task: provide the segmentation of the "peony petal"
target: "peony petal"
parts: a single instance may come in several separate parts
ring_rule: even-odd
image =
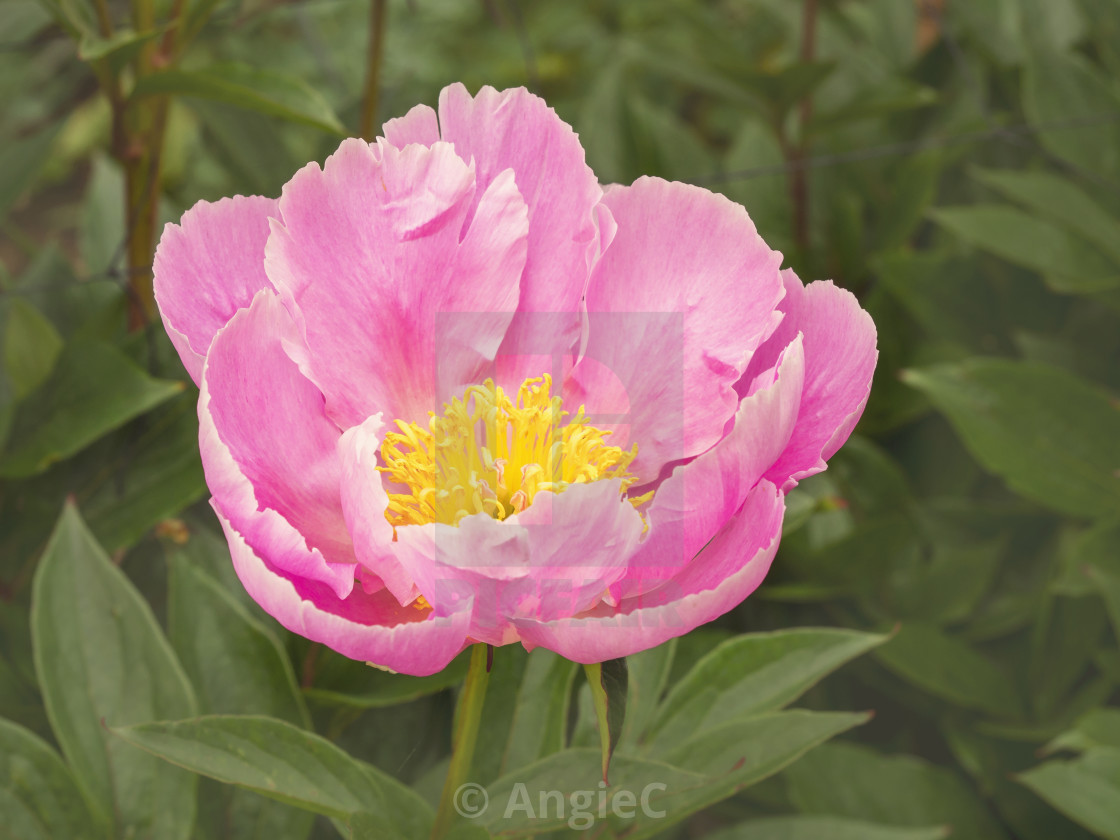
[[[584,358],[597,360],[601,367],[593,368],[580,359],[567,391],[593,413],[613,413],[615,406],[601,406],[598,397],[604,367],[624,383],[629,403],[628,442],[638,442],[640,454],[631,468],[644,480],[654,480],[664,464],[701,453],[719,440],[739,401],[734,388],[755,350],[774,329],[780,317],[774,309],[784,292],[778,267],[782,256],[765,245],[743,208],[701,188],[643,177],[630,187],[611,188],[603,199],[618,224],[617,234],[595,269],[587,291],[588,335]]]
[[[419,590],[441,615],[467,597],[475,598],[471,637],[497,645],[515,640],[510,619],[526,616],[542,621],[585,610],[598,601],[608,587],[624,573],[644,527],[640,514],[622,497],[619,479],[575,485],[558,494],[540,492],[526,510],[501,522],[483,513],[466,517],[457,525],[404,526],[397,529],[397,542],[392,544],[403,566],[412,574]]]
[[[345,430],[380,410],[393,419],[422,420],[493,360],[517,304],[528,229],[525,205],[515,187],[512,173],[499,174],[483,193],[469,227],[463,228],[476,193],[474,174],[448,144],[410,145],[401,151],[385,141],[372,147],[358,140],[347,140],[321,169],[312,163],[286,184],[280,204],[284,224],[275,223],[266,248],[266,269],[305,337],[307,350],[299,359],[301,368],[325,394],[328,414]]]
[[[338,454],[341,467],[341,501],[344,514],[354,545],[355,556],[362,566],[374,573],[401,604],[412,603],[420,593],[414,582],[415,577],[404,568],[394,550],[394,530],[384,515],[389,502],[378,467],[378,456],[384,428],[381,414],[376,414],[362,423],[347,430],[338,441]]]
[[[749,493],[784,450],[793,433],[802,393],[805,363],[800,336],[793,341],[770,377],[771,383],[741,402],[728,435],[711,449],[675,470],[656,490],[647,514],[650,526],[648,536],[630,560],[626,576],[611,588],[611,603],[647,592],[680,573],[737,511]]]
[[[439,129],[436,112],[429,106],[420,104],[413,107],[404,116],[387,121],[383,127],[383,135],[388,142],[400,149],[412,143],[430,146],[440,140]]]
[[[343,600],[324,584],[297,579],[256,555],[245,540],[219,512],[219,518],[228,541],[235,570],[250,596],[287,629],[323,644],[350,658],[368,662],[406,674],[425,676],[440,672],[466,645],[470,611],[469,601],[453,614],[440,617],[413,607],[401,607],[385,589],[371,595],[358,586]]]
[[[621,602],[616,609],[604,603],[583,615],[549,622],[520,619],[513,622],[526,648],[544,647],[578,663],[596,663],[633,654],[683,634],[731,610],[755,590],[766,575],[779,544],[785,497],[771,483],[763,481],[752,490],[739,511],[680,575],[654,591]]]
[[[230,319],[237,310],[248,306],[259,289],[271,287],[264,270],[264,252],[269,230],[269,218],[279,218],[278,201],[269,198],[236,196],[211,203],[200,201],[185,213],[179,225],[169,224],[165,227],[154,257],[154,293],[165,326],[188,372],[196,384],[200,384],[203,362],[213,337]]]
[[[787,313],[780,327],[759,353],[758,364],[753,361],[744,378],[753,380],[769,359],[774,358],[799,331],[804,337],[806,366],[804,394],[795,429],[787,449],[765,476],[787,491],[801,479],[825,470],[826,462],[845,442],[858,421],[867,402],[877,358],[875,324],[852,294],[828,281],[817,281],[804,286],[791,270],[782,272],[787,294],[780,307]]]
[[[200,447],[206,479],[219,510],[258,554],[283,571],[328,584],[339,597],[346,597],[353,585],[355,560],[342,510],[336,445],[340,432],[324,413],[322,394],[301,373],[284,351],[283,343],[299,341],[294,324],[274,292],[262,289],[247,309],[239,311],[215,338],[206,361],[199,402]]]

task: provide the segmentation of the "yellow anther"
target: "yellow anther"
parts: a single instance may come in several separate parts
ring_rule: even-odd
[[[561,397],[551,395],[551,376],[528,379],[518,389],[516,402],[490,380],[467,389],[463,397],[445,404],[442,416],[430,411],[428,427],[396,420],[396,430],[386,434],[380,449],[383,465],[377,468],[404,492],[390,492],[386,518],[395,526],[436,522],[456,525],[464,516],[484,512],[500,520],[526,509],[539,491],[559,493],[573,484],[620,477],[623,492],[637,480],[626,471],[639,451],[636,444],[628,451],[605,442],[610,433],[588,425],[582,405],[572,418],[562,407]],[[652,498],[652,492],[629,500],[637,507]]]

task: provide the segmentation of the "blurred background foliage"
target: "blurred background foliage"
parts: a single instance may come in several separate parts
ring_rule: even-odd
[[[879,326],[880,360],[870,404],[850,444],[791,495],[781,551],[767,582],[744,605],[688,637],[633,659],[621,755],[672,755],[681,767],[709,771],[680,728],[774,708],[874,710],[874,718],[825,718],[805,711],[751,717],[759,766],[679,806],[672,821],[597,828],[643,836],[748,838],[749,840],[1120,839],[1120,2],[1118,0],[0,0],[0,807],[12,837],[309,837],[424,836],[407,820],[388,827],[310,789],[343,790],[349,754],[377,789],[352,795],[418,814],[438,795],[448,750],[453,691],[466,665],[424,680],[382,674],[285,632],[244,596],[207,503],[197,449],[196,393],[143,296],[160,225],[198,201],[236,193],[273,195],[306,160],[321,160],[365,119],[376,125],[460,80],[471,89],[529,85],[577,130],[602,182],[629,182],[643,173],[692,182],[743,204],[802,279],[829,277],[857,294]],[[498,649],[474,776],[484,784],[531,765],[543,779],[561,778],[561,758],[596,743],[590,693],[574,667],[545,653]],[[323,772],[315,782],[208,773],[285,799],[288,805],[173,769],[103,728],[190,716],[196,712],[268,715],[292,725],[260,732]],[[541,833],[541,825],[488,826],[512,836]],[[759,633],[803,626],[841,628],[823,634]],[[792,736],[790,714],[824,725]],[[381,51],[370,48],[370,21],[381,22]]]

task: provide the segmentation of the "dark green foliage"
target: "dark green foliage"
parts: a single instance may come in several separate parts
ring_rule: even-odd
[[[532,85],[579,133],[590,163],[605,184],[649,174],[700,184],[745,205],[764,237],[805,280],[828,277],[854,292],[878,324],[880,360],[868,409],[848,446],[789,496],[782,548],[765,585],[742,606],[712,625],[627,661],[625,687],[604,670],[601,717],[581,668],[546,651],[496,650],[470,779],[488,790],[491,810],[451,831],[464,840],[570,833],[572,815],[540,814],[540,791],[600,793],[600,719],[609,727],[610,793],[662,783],[651,803],[667,817],[595,815],[591,835],[736,840],[1073,840],[1120,837],[1120,6],[1117,0],[817,0],[392,0],[381,75],[379,121],[434,99],[445,84]],[[156,0],[153,26],[123,26],[129,4],[107,3],[120,24],[111,38],[101,36],[94,1],[3,0],[0,73],[0,838],[155,838],[261,840],[427,837],[447,765],[454,694],[466,671],[466,656],[435,677],[409,678],[374,670],[285,632],[244,595],[209,507],[197,447],[196,393],[158,322],[129,332],[123,169],[113,160],[111,112],[94,76],[121,70],[167,37],[172,3]],[[275,195],[298,166],[325,157],[358,123],[367,55],[368,3],[191,0],[180,32],[185,58],[124,87],[140,109],[171,98],[157,211],[171,222],[196,201],[242,192]],[[814,51],[802,56],[803,9],[816,6]],[[538,813],[502,810],[519,783]]]

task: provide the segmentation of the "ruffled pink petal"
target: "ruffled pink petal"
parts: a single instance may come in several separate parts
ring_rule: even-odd
[[[523,643],[527,648],[544,647],[578,663],[596,663],[633,654],[683,634],[731,610],[753,592],[764,579],[779,544],[785,497],[775,486],[763,480],[751,491],[740,510],[678,576],[652,592],[622,601],[616,608],[604,603],[582,615],[544,623],[523,618],[514,622]]]
[[[345,430],[381,410],[390,419],[423,420],[466,382],[474,381],[494,356],[517,306],[528,232],[526,209],[510,171],[498,175],[482,193],[470,224],[464,227],[476,195],[475,175],[448,144],[410,145],[401,150],[384,141],[375,146],[347,139],[321,170],[314,163],[304,168],[285,186],[280,204],[284,224],[275,223],[266,248],[266,269],[307,340],[299,366],[325,395],[328,414]]]
[[[452,614],[441,616],[411,606],[403,607],[385,589],[369,595],[359,586],[344,598],[339,598],[331,588],[320,583],[301,579],[283,571],[254,553],[245,540],[215,506],[230,547],[235,570],[250,596],[287,629],[325,645],[350,658],[368,662],[406,674],[425,676],[439,672],[467,645],[466,635],[470,617],[470,601]]]
[[[598,601],[612,583],[624,574],[644,527],[640,514],[622,497],[619,479],[575,485],[558,494],[541,492],[526,510],[501,522],[481,513],[464,518],[457,527],[445,525],[404,526],[397,529],[396,554],[438,614],[451,609],[469,596],[475,600],[470,636],[477,640],[499,645],[516,640],[511,621],[519,616],[547,620],[585,610]]]
[[[628,442],[638,442],[640,453],[631,468],[644,480],[654,480],[665,463],[699,454],[719,441],[739,402],[734,388],[755,351],[781,319],[774,309],[784,292],[778,267],[782,256],[765,245],[742,206],[700,188],[643,177],[629,187],[612,187],[603,199],[618,225],[617,234],[595,269],[587,291],[588,335],[584,356],[599,364],[578,363],[565,392],[596,414],[611,415],[615,406],[600,404],[603,370],[624,383],[630,408],[626,420]]]
[[[203,362],[213,337],[230,319],[237,310],[248,306],[258,290],[271,287],[264,270],[264,250],[269,231],[269,218],[279,217],[278,202],[272,198],[235,196],[212,203],[200,201],[184,214],[179,225],[169,224],[165,227],[154,257],[154,293],[165,326],[188,372],[196,384],[200,384]]]
[[[786,448],[794,430],[803,388],[805,360],[799,336],[789,346],[770,377],[771,383],[743,400],[734,416],[734,425],[725,438],[697,458],[677,468],[656,490],[647,515],[650,526],[648,536],[629,562],[626,575],[611,588],[610,601],[615,604],[651,590],[679,574],[738,510],[752,489]]]
[[[329,585],[338,597],[345,597],[353,587],[355,560],[342,509],[340,494],[340,470],[335,448],[341,432],[325,415],[322,395],[287,356],[282,345],[300,341],[294,324],[274,292],[262,289],[247,309],[238,311],[214,339],[204,369],[198,408],[202,462],[215,505],[258,555],[283,571]]]
[[[400,149],[412,143],[430,146],[440,140],[439,127],[436,112],[429,106],[421,104],[413,107],[404,116],[392,119],[383,125],[383,135],[388,142]]]
[[[803,334],[806,364],[804,394],[795,430],[787,448],[765,476],[787,491],[801,479],[825,470],[827,461],[845,442],[858,421],[867,402],[877,358],[875,324],[852,294],[828,281],[817,281],[804,286],[790,269],[782,273],[787,295],[779,306],[786,314],[779,328],[752,361],[743,379],[746,383],[764,377],[767,367],[799,332]]]

